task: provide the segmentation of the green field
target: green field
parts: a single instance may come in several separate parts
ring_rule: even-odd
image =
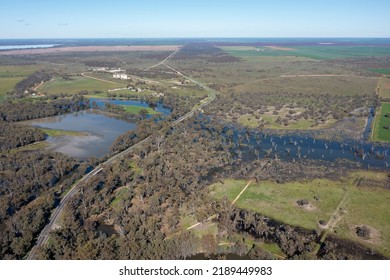
[[[66,93],[67,94],[76,94],[81,91],[86,90],[90,92],[97,91],[107,92],[109,89],[113,89],[124,86],[121,84],[113,84],[84,77],[80,76],[75,76],[77,77],[72,77],[72,80],[65,80],[58,77],[42,85],[38,90],[43,93],[54,94]]]
[[[372,72],[383,74],[388,74],[389,76],[390,72],[390,68],[370,68],[366,69]]]
[[[242,57],[265,56],[298,56],[321,60],[336,59],[340,59],[356,57],[385,56],[390,56],[390,49],[385,47],[356,46],[328,46],[320,45],[318,46],[292,46],[284,50],[276,49],[269,47],[250,47],[246,46],[222,47],[220,48],[234,56]]]
[[[390,98],[390,76],[388,75],[383,75],[379,80],[377,86],[377,92],[381,98]]]
[[[375,117],[375,119],[373,131],[373,141],[375,141],[390,142],[390,129],[386,129],[383,127],[387,127],[390,128],[390,107],[390,103],[382,103],[381,109],[377,113]],[[386,113],[389,117],[385,117]]]
[[[23,77],[5,77],[7,78],[0,77],[0,100],[5,97],[6,93],[12,90],[17,83],[23,79]]]
[[[1,66],[0,69],[0,100],[4,98],[7,92],[11,91],[17,83],[33,73],[39,69],[39,66],[35,65],[12,66]]]
[[[343,183],[324,180],[317,180],[308,182],[296,182],[283,184],[279,184],[272,182],[262,182],[258,184],[252,183],[237,201],[236,205],[240,208],[248,209],[265,215],[280,221],[310,229],[314,229],[318,227],[318,222],[320,219],[327,221],[331,215],[344,194]],[[211,186],[214,195],[218,198],[227,197],[229,201],[233,201],[247,183],[242,180],[232,180],[228,179],[222,184],[218,183]],[[297,205],[296,201],[302,199],[307,199],[313,206],[315,210],[307,210]],[[319,201],[314,200],[314,196],[320,197]]]
[[[158,114],[158,112],[152,109],[153,108],[139,106],[131,105],[123,105],[123,108],[124,106],[126,112],[132,113],[134,114],[138,114],[142,109],[147,110],[148,114]]]
[[[44,131],[43,132],[49,136],[53,137],[68,136],[88,136],[88,133],[86,132],[72,131],[53,129],[47,129],[45,128],[40,130]]]
[[[375,180],[384,186],[388,180],[385,173],[365,172],[360,172],[358,176],[368,180],[366,185],[358,187],[353,186],[354,175],[335,181],[324,179],[279,184],[267,181],[252,183],[235,203],[239,208],[251,210],[285,223],[311,229],[319,229],[319,220],[329,221],[343,196],[347,197],[344,213],[334,229],[338,236],[355,240],[378,250],[385,255],[390,254],[385,248],[390,248],[390,218],[389,211],[390,191],[382,187],[373,186],[369,180]],[[219,200],[226,196],[229,201],[233,201],[248,182],[241,180],[225,179],[223,183],[216,183],[210,186],[211,194]],[[372,229],[373,235],[369,240],[363,240],[354,233],[357,225],[366,225]],[[299,206],[296,202],[301,199],[309,200],[309,207]]]

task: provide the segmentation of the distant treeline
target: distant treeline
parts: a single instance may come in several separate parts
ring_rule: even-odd
[[[209,42],[199,42],[195,43],[190,43],[185,45],[173,58],[173,60],[192,59],[198,58],[203,59],[209,62],[216,63],[226,63],[239,62],[242,60],[239,58],[231,55],[217,47],[213,44]]]
[[[48,72],[43,70],[39,70],[16,84],[14,88],[14,95],[16,98],[20,98],[25,96],[28,94],[25,91],[32,88],[42,82],[48,81],[52,78],[52,74]]]

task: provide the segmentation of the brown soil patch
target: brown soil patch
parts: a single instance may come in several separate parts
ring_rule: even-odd
[[[317,209],[317,207],[316,207],[310,203],[301,207],[303,208],[303,209],[307,211],[313,211]]]
[[[285,51],[294,50],[296,49],[286,47],[274,46],[266,46],[264,47],[270,48],[274,50],[280,50]]]
[[[387,77],[384,81],[384,86],[383,84],[384,89],[390,89],[390,79],[388,78]]]
[[[158,45],[154,46],[86,46],[70,47],[46,48],[36,49],[16,50],[12,50],[8,51],[0,52],[1,55],[15,55],[38,54],[58,53],[75,52],[118,52],[141,51],[175,51],[181,46],[177,45]]]
[[[314,211],[318,208],[317,207],[313,205],[313,204],[309,202],[308,204],[303,205],[299,205],[295,202],[293,203],[295,206],[307,211]]]
[[[380,232],[376,229],[370,226],[366,225],[354,225],[350,227],[350,229],[352,233],[352,235],[357,237],[362,241],[372,244],[378,245],[382,244]],[[370,229],[370,234],[369,238],[365,238],[359,237],[356,233],[356,228],[358,227],[362,227],[364,226]]]

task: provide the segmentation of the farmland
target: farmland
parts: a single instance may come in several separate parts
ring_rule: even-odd
[[[390,233],[388,216],[389,182],[387,169],[389,161],[387,144],[367,141],[363,131],[372,106],[377,111],[376,127],[388,126],[387,71],[390,67],[389,48],[379,45],[314,45],[278,43],[243,45],[247,41],[225,44],[206,40],[190,40],[178,49],[176,44],[167,42],[165,47],[123,46],[122,50],[110,45],[66,47],[60,51],[35,50],[28,54],[0,55],[0,83],[4,78],[1,117],[5,123],[1,136],[5,147],[12,146],[2,154],[3,166],[7,186],[13,186],[21,191],[13,194],[12,202],[6,191],[0,198],[19,207],[11,214],[4,205],[0,214],[0,224],[8,229],[0,239],[0,257],[25,259],[58,202],[77,183],[78,189],[64,206],[65,215],[58,222],[58,229],[47,234],[49,242],[37,248],[35,257],[44,258],[90,259],[186,258],[201,253],[224,257],[228,252],[244,258],[264,259],[275,258],[361,259],[389,257]],[[49,126],[57,129],[34,129],[16,121],[33,120],[39,116],[47,121],[66,122],[66,126]],[[99,148],[115,127],[124,129],[110,141],[105,153]],[[10,221],[18,222],[22,232],[33,233],[19,238],[10,226]],[[115,72],[126,74],[128,78],[123,80],[112,77]],[[6,95],[20,79],[24,81],[12,94]],[[36,209],[41,209],[43,204],[45,209],[41,217],[35,218]],[[99,150],[99,154],[85,155],[89,148]],[[25,217],[40,222],[38,226],[27,223]],[[384,129],[379,129],[376,138],[385,138]],[[359,227],[364,227],[364,237],[356,233]],[[20,178],[38,178],[20,184]],[[250,180],[249,188],[236,198]],[[35,210],[29,216],[23,214],[31,209]],[[72,131],[78,125],[81,132]],[[120,156],[130,147],[126,156]],[[97,251],[88,249],[99,246]],[[329,237],[320,242],[322,236]]]
[[[390,76],[388,75],[383,75],[380,79],[378,83],[378,90],[377,88],[380,97],[385,99],[389,99],[390,97]]]
[[[291,182],[280,184],[268,181],[263,181],[256,183],[252,183],[235,203],[238,207],[260,213],[279,221],[309,229],[321,229],[320,220],[326,222],[331,218],[339,203],[347,192],[347,201],[340,219],[334,229],[333,234],[343,238],[351,239],[379,250],[386,255],[390,254],[387,250],[390,246],[390,222],[388,214],[388,202],[390,198],[390,194],[387,189],[372,186],[373,182],[381,184],[387,180],[386,175],[382,173],[359,172],[338,180],[319,179],[308,181]],[[247,183],[243,180],[236,180],[226,179],[221,183],[216,183],[210,186],[211,194],[218,199],[225,197],[232,202]],[[371,227],[373,233],[371,238],[364,240],[356,235],[355,228],[360,225],[365,225]],[[361,176],[363,179],[359,186],[354,186],[353,179],[356,175]],[[306,200],[308,203],[301,206],[297,204],[298,200]]]
[[[40,68],[36,65],[30,65],[18,66],[8,65],[6,66],[1,66],[0,69],[0,99],[4,98],[5,94],[10,91],[12,91],[14,87],[17,83],[33,73]]]
[[[243,57],[264,56],[300,56],[318,60],[339,59],[362,57],[379,56],[390,56],[390,51],[388,48],[384,47],[356,46],[294,46],[292,43],[292,46],[288,48],[284,48],[268,46],[249,47],[247,46],[221,46],[222,49],[235,56]]]
[[[374,126],[373,131],[373,140],[376,141],[390,142],[390,103],[382,103],[381,107],[377,114],[376,114]]]
[[[80,92],[85,90],[89,92],[100,91],[106,92],[110,89],[114,89],[121,85],[110,84],[102,81],[95,80],[88,78],[79,76],[71,77],[71,80],[65,80],[59,77],[55,78],[41,86],[39,89],[42,93],[53,94],[67,93],[68,94],[76,94]]]

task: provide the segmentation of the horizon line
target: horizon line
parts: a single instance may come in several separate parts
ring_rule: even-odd
[[[359,37],[354,36],[352,37],[348,37],[338,36],[334,37],[324,36],[326,37],[320,36],[299,36],[295,37],[291,36],[263,37],[255,37],[257,36],[244,37],[234,36],[230,37],[210,36],[200,37],[195,37],[45,37],[23,38],[0,38],[0,40],[63,40],[86,39],[390,39],[390,35],[389,37],[376,36],[370,37],[359,36]]]

